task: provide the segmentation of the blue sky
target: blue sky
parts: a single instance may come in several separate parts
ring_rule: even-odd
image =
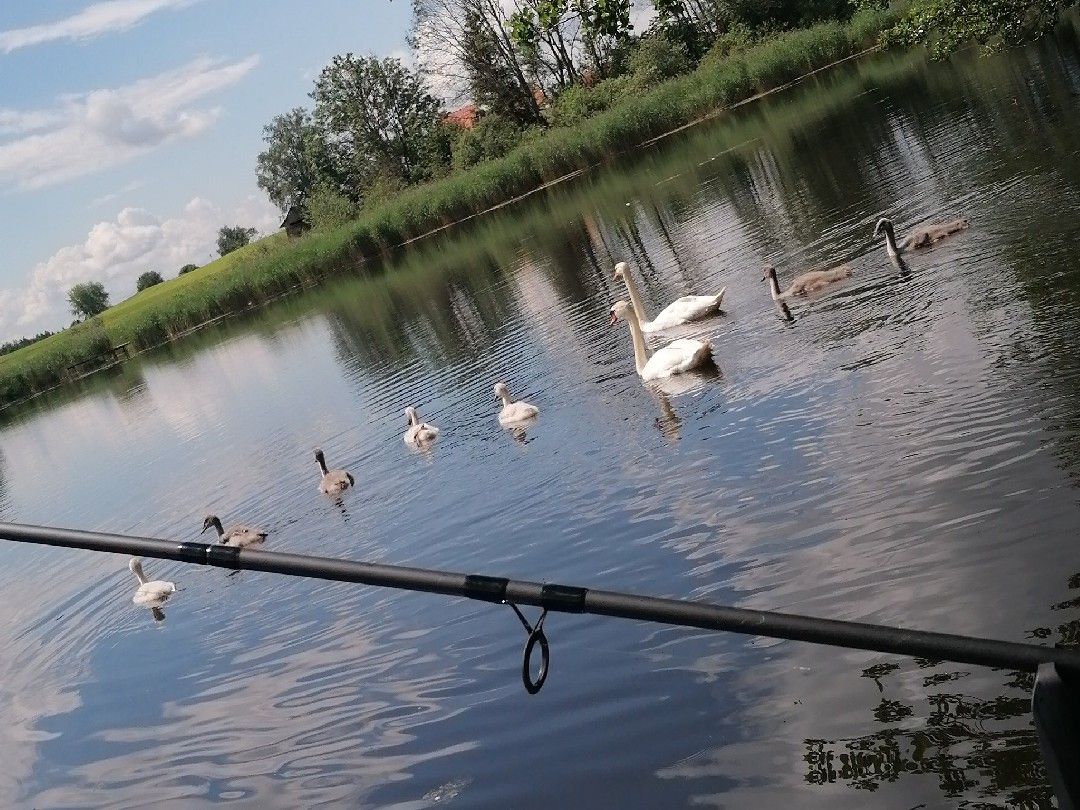
[[[318,72],[334,54],[348,52],[405,56],[410,9],[407,0],[320,0],[301,2],[271,0],[0,0],[0,309],[0,341],[69,323],[65,294],[70,284],[89,279],[105,281],[114,302],[131,295],[137,274],[152,268],[171,278],[185,262],[206,263],[212,256],[218,226],[243,223],[266,232],[276,228],[278,213],[256,186],[254,168],[263,126],[274,115],[310,101],[307,95]]]

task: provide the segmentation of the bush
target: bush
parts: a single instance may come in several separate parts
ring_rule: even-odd
[[[309,220],[313,228],[321,230],[331,229],[343,225],[356,217],[358,213],[358,206],[338,190],[320,184],[313,190],[307,201],[307,211]]]
[[[461,133],[453,149],[453,165],[455,169],[463,169],[485,161],[501,157],[511,151],[522,139],[523,129],[516,123],[499,115],[491,113],[481,118],[472,128]]]
[[[252,239],[257,235],[257,230],[253,228],[247,228],[240,226],[222,226],[219,230],[217,242],[219,256],[224,256],[249,244]]]
[[[1073,0],[1001,0],[991,3],[980,0],[915,0],[902,20],[886,37],[889,42],[907,44],[925,43],[934,58],[941,58],[971,42],[978,43],[986,53],[1027,43],[1049,30],[1056,24],[1064,10],[1074,4]]]
[[[146,271],[139,276],[136,283],[136,292],[140,292],[150,287],[154,286],[163,282],[164,280],[160,273],[153,271]]]
[[[180,276],[198,269],[198,265],[193,264],[189,263],[180,268],[177,276]]]
[[[733,55],[747,50],[755,44],[756,38],[750,28],[740,24],[735,24],[726,32],[717,38],[702,58],[700,65],[706,68],[716,67]]]
[[[686,44],[669,39],[661,34],[642,38],[637,48],[629,57],[629,68],[635,84],[640,87],[651,87],[671,78],[689,72],[693,66]]]
[[[628,75],[601,81],[593,87],[573,85],[562,92],[553,103],[551,114],[551,123],[557,126],[571,126],[609,108],[624,98],[631,90],[632,78]]]

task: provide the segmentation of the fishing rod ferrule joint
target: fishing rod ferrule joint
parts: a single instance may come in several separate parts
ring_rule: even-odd
[[[507,578],[494,577],[482,575],[471,574],[465,576],[462,594],[468,598],[498,604],[506,603],[506,593],[509,582]]]
[[[555,584],[545,584],[542,589],[539,605],[546,610],[569,613],[580,613],[584,612],[588,589],[585,588]]]

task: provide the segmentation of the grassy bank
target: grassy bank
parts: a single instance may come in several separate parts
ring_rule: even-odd
[[[780,87],[803,75],[868,48],[895,19],[885,12],[861,12],[845,24],[829,23],[786,33],[720,61],[710,60],[691,73],[661,84],[649,93],[625,101],[574,126],[547,130],[502,158],[483,163],[427,185],[410,188],[385,205],[334,231],[315,233],[291,242],[280,236],[269,237],[178,278],[145,290],[113,307],[95,319],[0,358],[0,401],[6,404],[47,389],[63,381],[67,366],[99,355],[107,346],[130,342],[140,349],[167,341],[212,318],[236,312],[335,274],[374,270],[380,258],[402,242],[483,211],[576,170],[586,168],[630,148],[755,95]]]

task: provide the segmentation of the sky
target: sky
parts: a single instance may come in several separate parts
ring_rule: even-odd
[[[406,58],[410,11],[408,0],[105,0],[0,0],[0,341],[66,326],[71,320],[65,291],[78,281],[101,280],[114,303],[133,294],[136,276],[151,269],[170,279],[186,263],[204,264],[216,255],[216,231],[224,224],[248,226],[268,234],[279,226],[281,215],[255,183],[255,160],[262,147],[262,127],[276,114],[311,103],[308,94],[320,69],[336,54],[349,52]]]

